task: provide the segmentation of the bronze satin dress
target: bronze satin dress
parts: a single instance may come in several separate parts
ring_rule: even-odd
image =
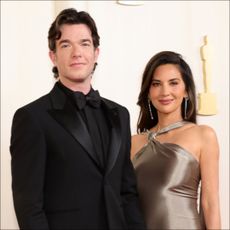
[[[189,122],[182,121],[173,124],[155,133],[149,131],[145,133],[148,137],[148,143],[137,153],[133,159],[133,163],[137,178],[137,182],[141,206],[145,219],[148,230],[157,229],[174,229],[176,230],[181,229],[185,230],[190,229],[205,229],[204,222],[199,213],[197,205],[200,180],[201,179],[200,172],[199,162],[195,159],[193,155],[178,145],[170,143],[161,143],[155,139],[156,136],[167,132],[173,129],[180,127]]]

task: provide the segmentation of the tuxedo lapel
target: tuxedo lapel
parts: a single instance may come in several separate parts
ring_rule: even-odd
[[[110,145],[109,147],[108,158],[106,166],[106,173],[109,173],[113,167],[116,161],[120,150],[121,142],[121,126],[117,107],[111,107],[109,103],[107,101],[103,100],[103,104],[105,108],[107,116],[111,126]]]
[[[89,133],[85,123],[80,115],[69,101],[64,93],[59,89],[57,85],[56,84],[50,94],[52,102],[53,108],[54,109],[49,110],[50,115],[69,132],[81,145],[86,151],[93,160],[98,164],[95,153]]]

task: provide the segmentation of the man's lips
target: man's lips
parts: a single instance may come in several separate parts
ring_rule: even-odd
[[[73,62],[75,63],[71,63],[70,66],[71,67],[77,67],[85,65],[84,63],[79,63]]]

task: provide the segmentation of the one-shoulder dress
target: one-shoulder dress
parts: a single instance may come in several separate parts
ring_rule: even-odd
[[[149,131],[145,133],[148,135],[148,142],[135,156],[132,161],[135,169],[141,206],[148,230],[156,229],[160,230],[167,229],[185,229],[183,230],[191,229],[195,230],[200,229],[205,229],[204,221],[198,210],[199,185],[201,178],[199,163],[192,154],[179,145],[171,143],[161,143],[155,139],[155,137],[171,130],[182,126],[188,122],[180,121],[164,128],[155,133]]]

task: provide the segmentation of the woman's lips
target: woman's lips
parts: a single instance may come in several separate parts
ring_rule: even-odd
[[[173,100],[174,99],[167,99],[163,100],[159,100],[159,101],[162,105],[166,105],[170,104]]]

